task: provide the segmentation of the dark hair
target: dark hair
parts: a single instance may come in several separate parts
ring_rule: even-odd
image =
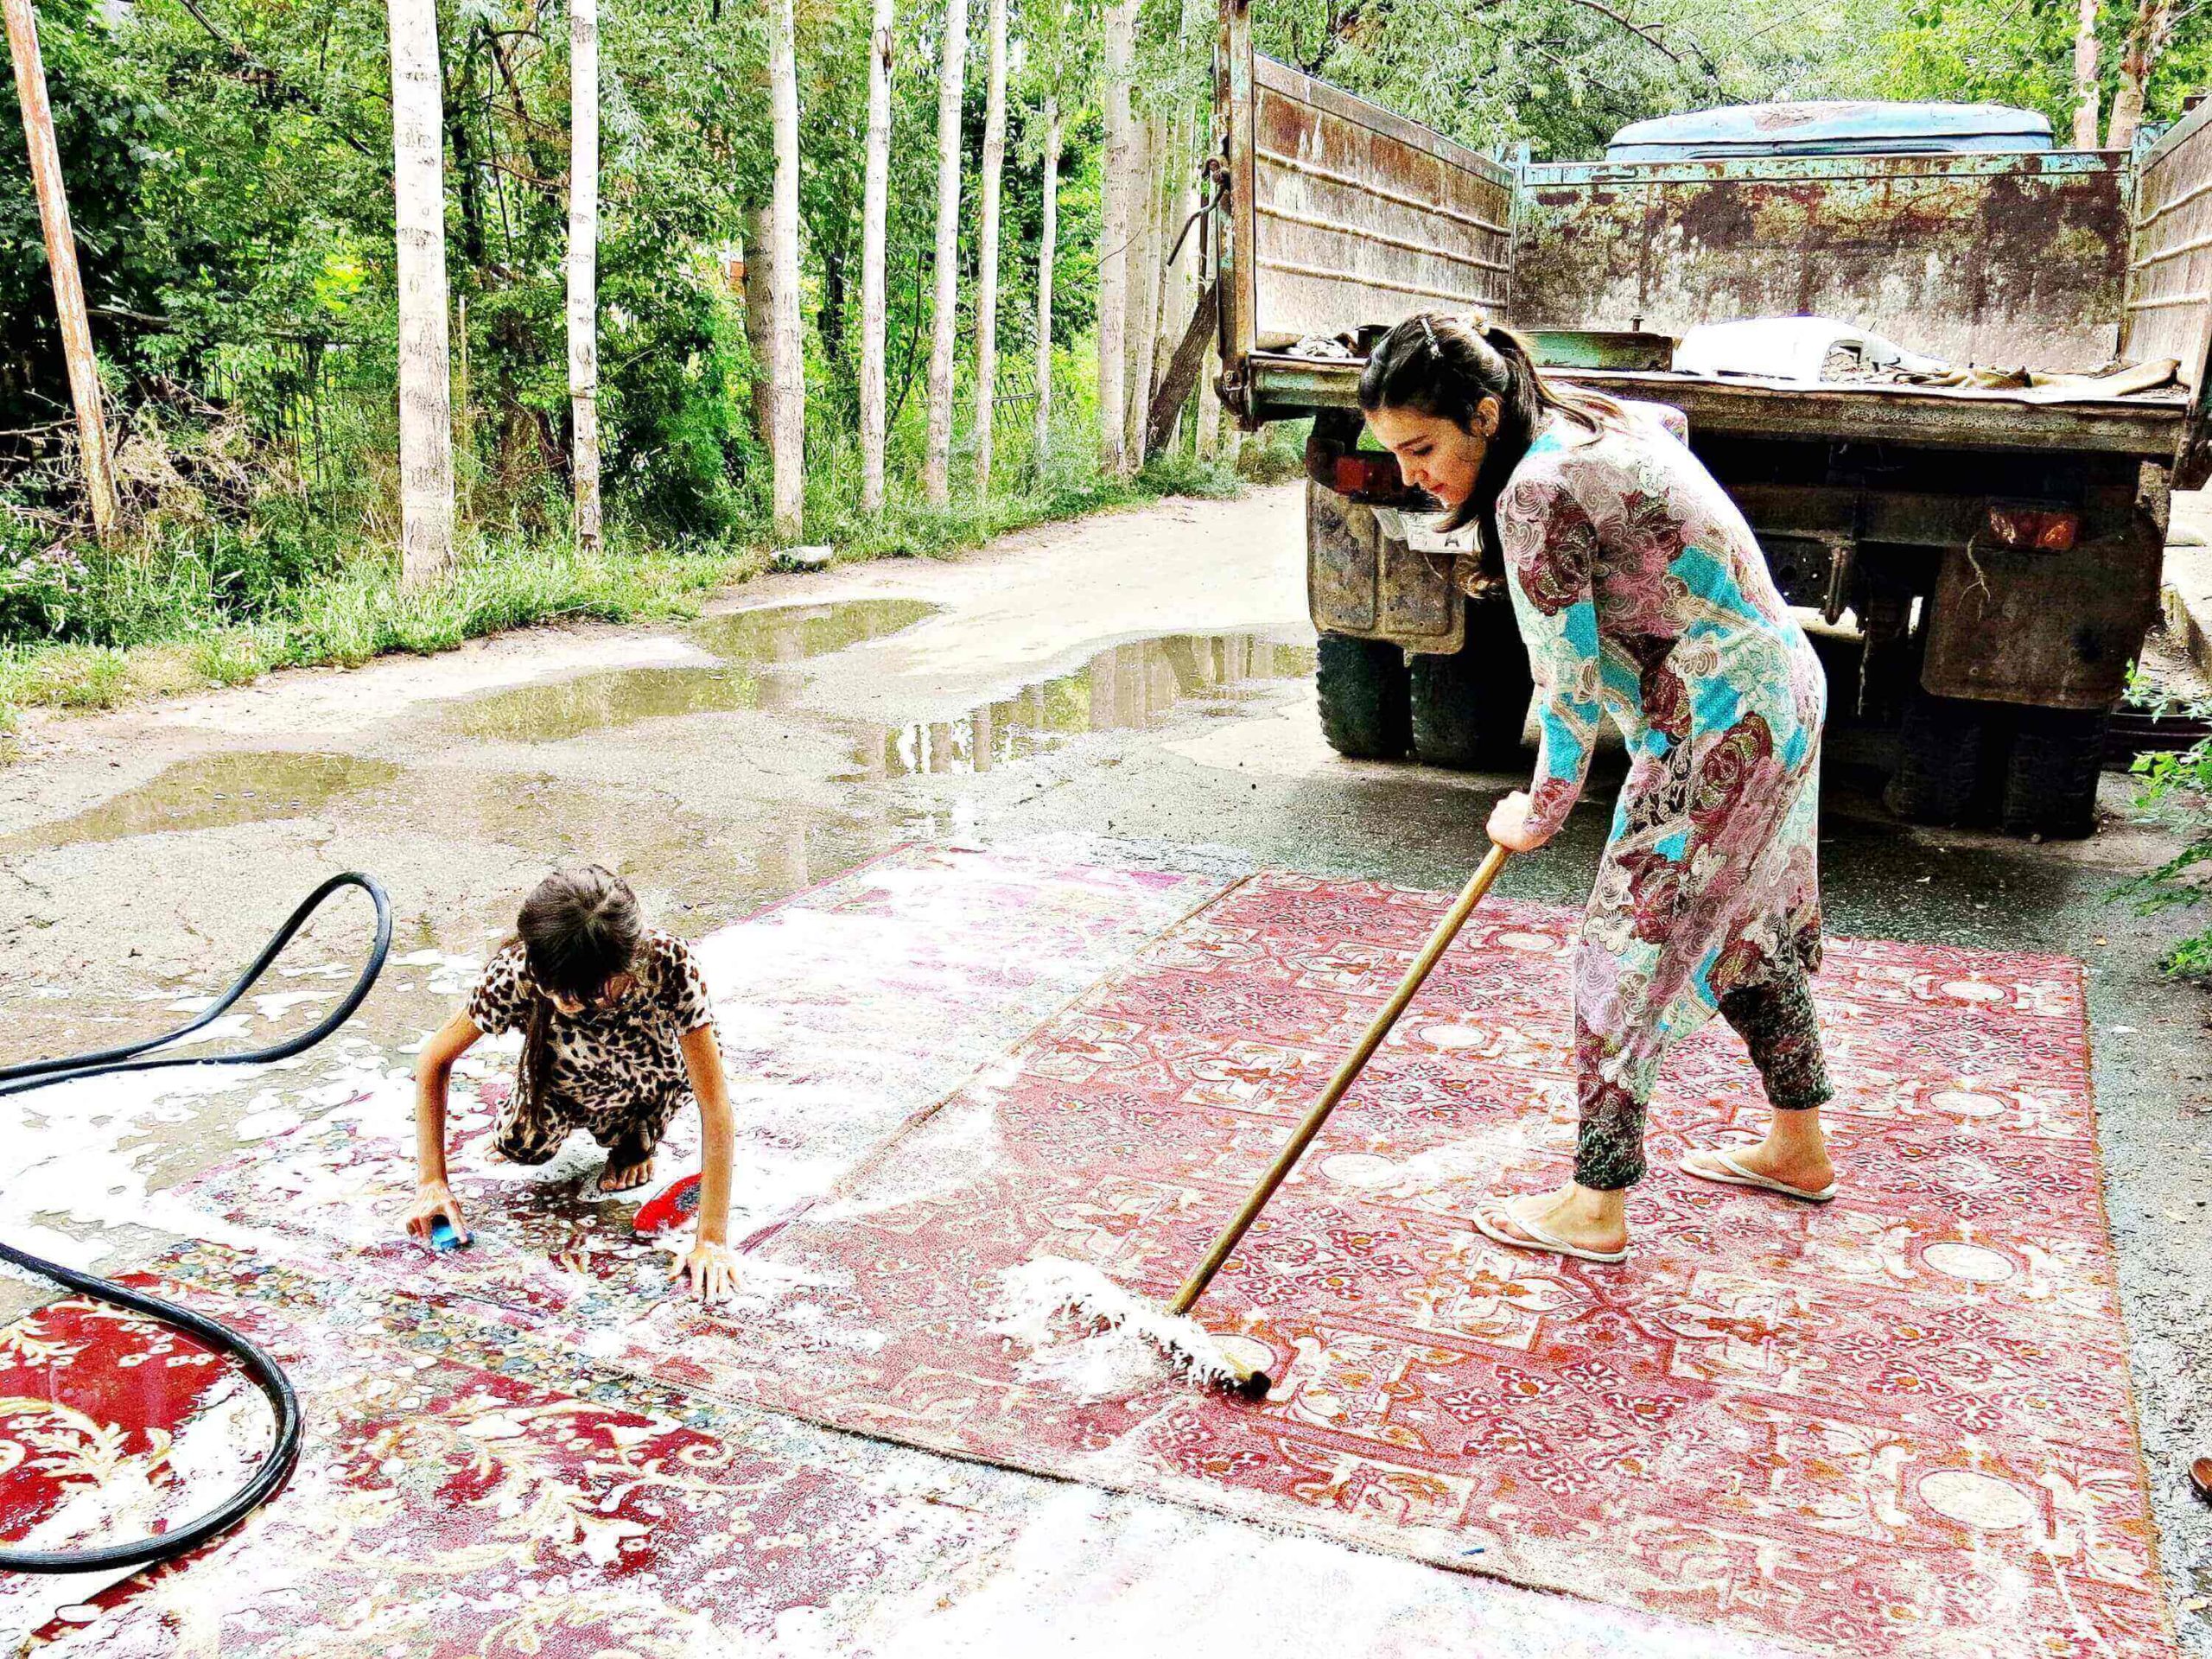
[[[630,969],[644,928],[632,890],[618,874],[597,865],[549,874],[532,891],[521,906],[513,942],[520,943],[537,995],[533,998],[517,1081],[525,1100],[542,1107],[550,1081],[549,1026],[553,995],[588,1000],[598,995],[611,978]]]
[[[1594,432],[1624,417],[1621,407],[1610,397],[1568,386],[1554,387],[1538,370],[1528,344],[1509,328],[1491,325],[1483,315],[1422,312],[1399,321],[1374,347],[1361,378],[1357,399],[1363,412],[1397,407],[1450,422],[1472,432],[1483,398],[1494,397],[1499,404],[1499,429],[1491,441],[1473,492],[1440,527],[1452,531],[1480,518],[1486,539],[1495,543],[1494,510],[1506,480],[1527,452],[1546,414],[1555,411]]]

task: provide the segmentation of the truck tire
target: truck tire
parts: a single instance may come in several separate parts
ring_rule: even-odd
[[[2008,835],[2081,839],[2094,833],[2098,821],[2096,798],[2110,714],[2108,710],[2021,709],[2003,785],[2002,825]]]
[[[1476,601],[1467,607],[1465,642],[1453,656],[1415,654],[1410,669],[1411,745],[1414,758],[1426,764],[1452,769],[1501,772],[1519,770],[1523,761],[1523,736],[1533,683],[1528,653],[1509,602]]]
[[[1404,756],[1410,743],[1409,677],[1402,649],[1391,643],[1323,632],[1318,643],[1317,687],[1321,726],[1327,743],[1338,753],[1353,759],[1397,759]]]
[[[1909,700],[1903,717],[1899,762],[1884,797],[1891,811],[1908,823],[1948,827],[1968,821],[1983,804],[1991,731],[1983,704],[1936,697],[1916,690]]]

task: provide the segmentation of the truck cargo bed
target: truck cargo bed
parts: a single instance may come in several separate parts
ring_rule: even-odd
[[[1694,432],[1865,442],[1888,442],[1971,449],[2086,451],[2171,460],[2189,411],[2189,395],[2179,387],[2126,397],[2034,397],[1979,388],[1799,383],[1744,377],[1711,378],[1682,372],[1563,368],[1548,371],[1555,377],[1619,397],[1668,404],[1683,411]],[[1249,356],[1258,419],[1292,418],[1319,408],[1355,408],[1361,364],[1257,352]]]

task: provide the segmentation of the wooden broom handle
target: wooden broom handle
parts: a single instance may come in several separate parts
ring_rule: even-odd
[[[1198,1300],[1319,1133],[1328,1117],[1393,1027],[1497,876],[1510,855],[1505,848],[1493,845],[1391,996],[1337,1070],[1319,1099],[1278,1154],[1268,1172],[1169,1305],[1173,1314],[1185,1314]]]

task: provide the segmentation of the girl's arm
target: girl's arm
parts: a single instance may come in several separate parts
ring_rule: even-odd
[[[448,1185],[445,1134],[448,1087],[454,1062],[479,1039],[482,1033],[466,1013],[458,1013],[426,1041],[418,1058],[416,1078],[418,1190],[406,1224],[409,1233],[427,1243],[435,1222],[442,1216],[466,1243],[469,1237],[458,1203]]]
[[[1493,836],[1516,851],[1534,850],[1557,832],[1580,795],[1591,760],[1604,709],[1598,692],[1600,655],[1592,576],[1597,549],[1597,531],[1588,514],[1570,492],[1524,480],[1500,502],[1498,522],[1510,589],[1538,689],[1539,758],[1529,794],[1510,798],[1493,819]]]
[[[682,1034],[680,1045],[702,1122],[702,1179],[696,1242],[690,1252],[677,1264],[672,1277],[689,1274],[694,1287],[706,1301],[718,1301],[735,1289],[735,1277],[727,1243],[734,1147],[734,1117],[713,1026],[709,1022]]]

